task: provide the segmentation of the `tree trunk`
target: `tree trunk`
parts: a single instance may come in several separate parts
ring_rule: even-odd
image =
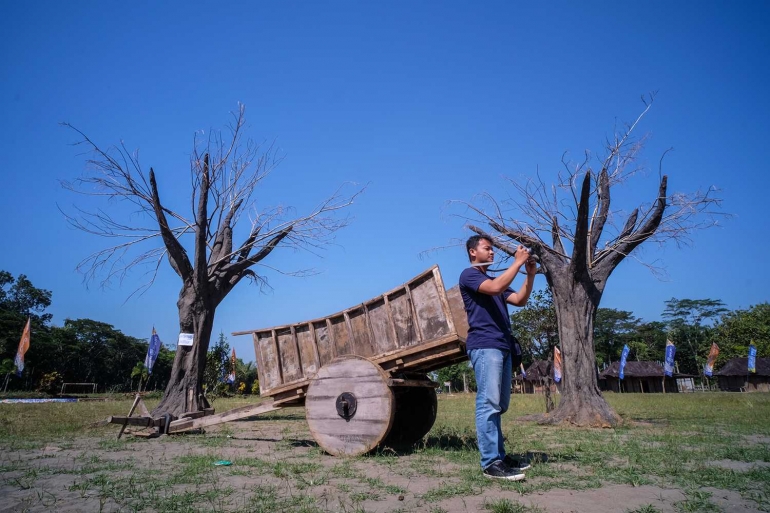
[[[558,405],[554,411],[537,418],[540,422],[551,424],[566,422],[579,426],[602,427],[613,427],[619,424],[621,420],[606,401],[599,390],[595,368],[595,356],[593,336],[594,321],[601,294],[598,290],[589,285],[574,284],[570,290],[554,294],[554,301],[557,313],[562,356],[562,376],[561,397]]]
[[[171,375],[162,400],[152,412],[154,417],[166,414],[170,414],[177,417],[185,412],[197,411],[201,410],[200,397],[203,391],[202,387],[207,353],[213,326],[216,305],[206,298],[195,298],[201,293],[196,291],[191,287],[185,287],[180,295],[178,303],[179,311],[180,333],[193,333],[193,346],[178,346],[172,368]]]
[[[544,380],[544,389],[545,405],[546,413],[551,413],[554,409],[554,404],[551,392],[551,380],[548,375]]]

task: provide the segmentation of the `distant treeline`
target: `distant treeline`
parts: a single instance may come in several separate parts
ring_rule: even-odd
[[[698,376],[702,374],[712,343],[716,343],[720,351],[714,369],[718,369],[728,360],[735,357],[747,357],[750,343],[755,343],[759,356],[770,356],[770,304],[764,303],[742,310],[728,310],[719,299],[672,299],[666,301],[661,315],[662,321],[645,322],[629,312],[610,308],[598,308],[594,323],[594,346],[597,365],[601,368],[619,360],[624,346],[630,347],[629,361],[664,361],[666,341],[671,340],[676,345],[676,360],[680,372]],[[513,330],[525,349],[525,364],[537,359],[549,359],[554,345],[560,341],[555,311],[550,290],[534,292],[525,308],[518,310],[511,316]]]
[[[50,291],[36,288],[24,274],[15,279],[9,272],[0,271],[0,363],[2,367],[2,380],[0,386],[5,387],[7,381],[8,390],[37,390],[55,392],[64,382],[75,383],[97,383],[99,392],[135,390],[139,385],[140,373],[133,372],[138,363],[144,362],[149,341],[126,335],[109,324],[89,319],[66,319],[62,328],[51,325],[51,315],[45,311],[51,305],[52,295]],[[143,384],[143,389],[164,389],[170,373],[174,353],[165,347],[160,352],[149,380]],[[21,376],[17,378],[13,362],[21,335],[29,316],[31,323],[31,345],[25,356],[25,368]]]
[[[18,390],[54,393],[59,392],[63,383],[96,383],[98,392],[126,392],[138,390],[164,390],[168,382],[175,354],[175,347],[162,347],[150,376],[144,365],[150,339],[141,339],[126,335],[109,324],[89,319],[67,319],[62,327],[51,326],[52,315],[46,312],[52,301],[52,292],[34,286],[24,274],[15,278],[7,271],[0,271],[0,392]],[[236,366],[232,369],[230,348],[225,337],[221,334],[208,353],[205,377],[207,394],[216,395],[230,392],[243,394],[258,393],[259,387],[255,365],[236,358]],[[25,356],[25,367],[21,376],[17,376],[14,360],[22,333],[28,318],[31,323],[31,345]],[[224,383],[232,372],[236,378],[233,383]]]
[[[0,272],[0,386],[13,390],[41,390],[55,392],[62,382],[97,382],[99,391],[132,391],[141,386],[143,390],[165,389],[174,357],[173,348],[162,347],[149,380],[143,365],[149,341],[126,335],[108,324],[88,319],[66,319],[63,327],[51,326],[51,314],[45,312],[51,304],[52,292],[34,287],[24,274],[15,278],[8,272]],[[619,360],[624,344],[631,348],[629,360],[663,361],[667,339],[677,346],[677,360],[680,372],[701,375],[712,343],[719,344],[720,354],[714,369],[718,370],[729,358],[747,356],[749,344],[753,341],[761,357],[770,356],[770,304],[764,303],[742,310],[728,310],[720,300],[708,299],[672,299],[666,302],[661,321],[644,322],[631,312],[608,308],[598,309],[594,324],[596,361],[599,368]],[[511,317],[513,332],[523,344],[525,366],[537,359],[549,359],[559,336],[551,293],[546,290],[534,293],[526,307],[515,311]],[[233,370],[229,362],[230,348],[223,334],[209,350],[205,379],[210,395],[229,390],[242,393],[257,393],[259,386],[255,365],[236,359],[235,382],[228,386],[221,383]],[[26,366],[21,377],[16,377],[13,361],[28,316],[31,320],[32,342],[25,358]],[[439,380],[453,382],[457,389],[473,377],[464,363],[439,373]]]
[[[666,302],[661,315],[662,321],[644,322],[631,312],[608,308],[598,308],[594,323],[594,344],[597,368],[601,369],[619,360],[624,346],[629,345],[629,361],[664,361],[666,341],[671,340],[677,348],[676,361],[680,372],[701,377],[712,343],[717,343],[720,352],[713,370],[719,370],[730,358],[747,356],[749,344],[753,342],[756,346],[760,357],[770,356],[770,304],[762,303],[743,310],[728,310],[720,300],[708,299],[672,299]],[[511,314],[513,333],[521,343],[524,351],[523,366],[528,367],[534,360],[553,360],[553,346],[559,344],[559,331],[551,293],[547,289],[533,293],[527,305]],[[475,383],[473,372],[465,362],[438,371],[437,378],[441,383],[451,382],[454,390],[462,390],[465,385],[474,391]]]

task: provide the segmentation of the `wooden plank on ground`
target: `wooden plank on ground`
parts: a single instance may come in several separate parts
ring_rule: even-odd
[[[249,405],[234,409],[218,414],[206,416],[195,419],[182,419],[171,422],[168,432],[173,433],[209,426],[254,416],[281,409],[281,406],[277,406],[270,402],[256,405]]]
[[[133,436],[141,438],[156,438],[160,436],[160,435],[157,431],[145,432],[135,432],[131,433]]]
[[[107,418],[107,422],[110,423],[120,424],[136,426],[150,427],[162,425],[163,419],[154,419],[150,417],[137,417],[115,416],[111,416]]]
[[[204,416],[206,412],[202,411],[196,411],[194,412],[186,412],[180,415],[180,419],[191,419],[200,418]]]

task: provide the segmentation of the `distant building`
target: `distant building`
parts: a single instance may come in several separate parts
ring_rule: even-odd
[[[748,358],[742,358],[735,358],[728,360],[722,368],[713,374],[718,378],[719,389],[723,391],[770,392],[770,358],[756,358],[756,373],[748,373]]]
[[[624,370],[624,380],[619,380],[619,362],[615,362],[599,374],[599,386],[601,390],[626,393],[667,393],[685,391],[693,389],[692,375],[674,373],[672,377],[665,376],[663,366],[656,362],[642,361],[627,361]]]
[[[552,393],[559,393],[558,384],[553,381],[553,367],[551,361],[535,360],[526,370],[526,378],[522,378],[521,374],[514,377],[514,391],[517,393],[526,393],[530,394],[537,393],[545,393],[545,387],[549,384]]]

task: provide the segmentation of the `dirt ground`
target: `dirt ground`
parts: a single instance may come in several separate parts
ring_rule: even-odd
[[[538,462],[527,482],[527,493],[509,483],[487,482],[476,468],[459,462],[439,449],[394,455],[384,451],[368,457],[341,459],[324,454],[309,435],[300,410],[288,416],[237,422],[210,428],[205,435],[188,435],[147,440],[127,435],[119,442],[113,441],[117,429],[99,429],[90,435],[40,447],[7,447],[0,449],[0,512],[41,511],[82,512],[123,511],[301,511],[432,512],[524,511],[565,512],[698,511],[697,505],[686,507],[687,494],[681,489],[646,485],[636,486],[602,482],[598,488],[576,489],[550,488],[537,492],[538,474],[572,476],[581,472],[581,468],[564,462]],[[708,489],[711,503],[728,512],[755,512],[756,504],[729,490]],[[748,471],[753,465],[726,460],[712,462],[714,467]],[[228,466],[214,464],[224,460],[232,463]]]

